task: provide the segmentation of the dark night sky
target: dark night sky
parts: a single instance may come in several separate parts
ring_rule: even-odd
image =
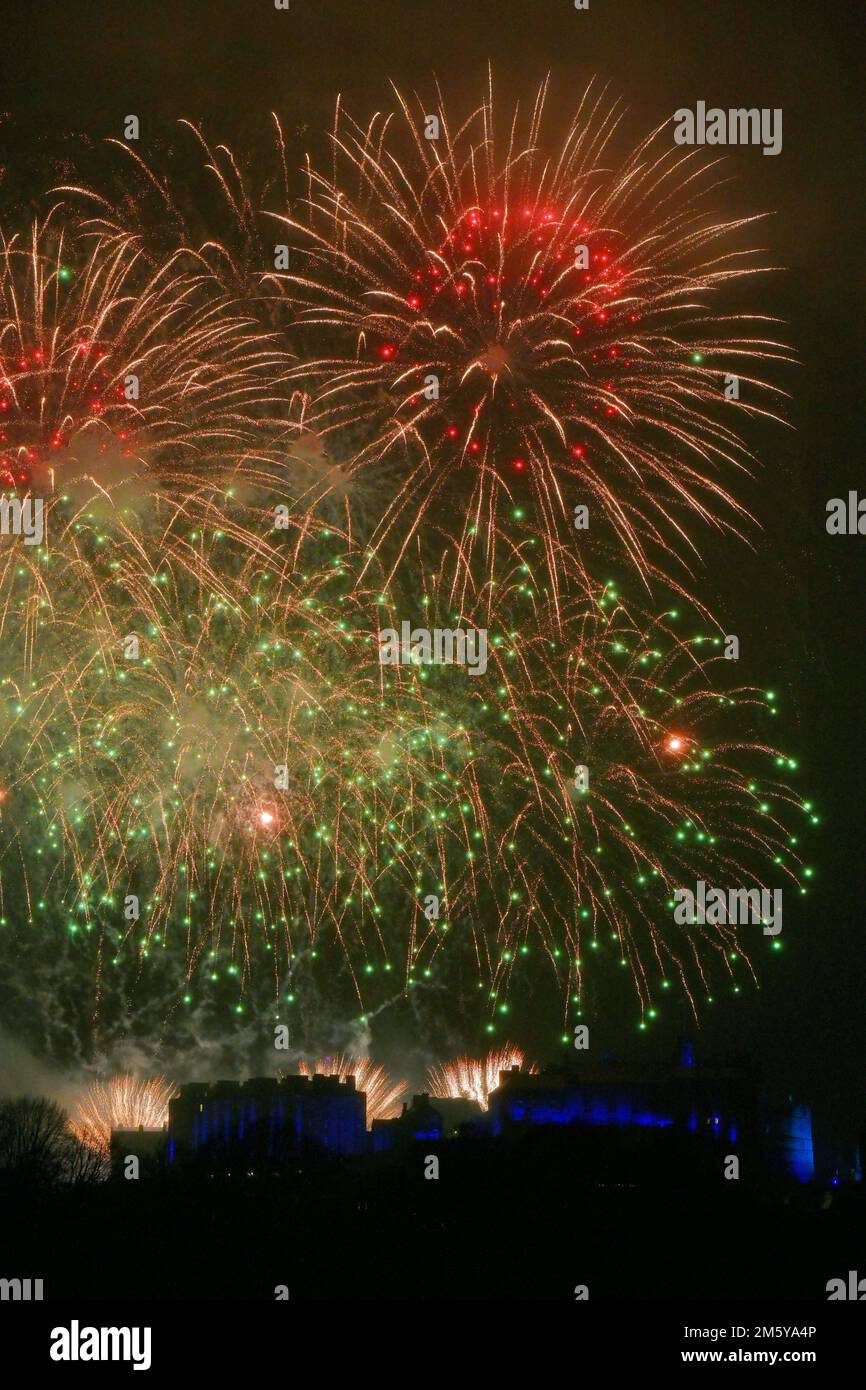
[[[204,120],[209,133],[232,144],[272,108],[318,140],[340,91],[352,111],[365,114],[388,102],[388,81],[424,89],[435,71],[450,102],[467,103],[478,95],[491,59],[500,96],[529,95],[548,71],[565,120],[588,78],[596,73],[630,104],[629,133],[636,137],[683,105],[782,107],[785,148],[773,159],[750,147],[729,150],[733,208],[774,212],[759,240],[788,272],[758,299],[785,318],[803,364],[791,377],[793,433],[775,429],[759,442],[765,470],[745,499],[764,524],[753,555],[732,543],[714,543],[698,591],[742,638],[741,678],[778,689],[792,718],[780,732],[801,757],[801,779],[827,816],[815,852],[819,886],[807,909],[792,911],[787,948],[764,974],[763,989],[716,1018],[706,1036],[720,1048],[737,1040],[762,1059],[771,1078],[800,1090],[814,1105],[817,1128],[828,1137],[853,1135],[866,1119],[863,892],[864,764],[863,556],[866,538],[826,536],[826,500],[865,485],[861,417],[862,227],[855,222],[864,178],[857,159],[862,80],[855,86],[858,9],[852,0],[595,0],[580,14],[565,0],[293,0],[288,14],[274,10],[272,0],[44,0],[36,6],[3,1],[0,103],[12,117],[0,130],[0,159],[7,184],[17,187],[66,134],[119,135],[124,114],[139,114],[143,131],[166,133],[177,115]]]

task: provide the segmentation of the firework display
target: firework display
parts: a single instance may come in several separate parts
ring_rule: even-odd
[[[763,377],[790,356],[766,319],[727,302],[760,267],[740,241],[744,223],[713,216],[714,166],[650,136],[622,160],[612,158],[620,111],[590,86],[564,139],[551,141],[542,87],[527,118],[495,110],[491,91],[464,121],[435,106],[441,139],[425,139],[422,112],[399,97],[395,115],[359,125],[337,107],[330,173],[309,162],[295,199],[278,122],[278,172],[257,196],[234,156],[186,125],[214,178],[214,196],[192,217],[169,179],[132,151],[126,193],[71,185],[40,224],[3,235],[0,411],[5,485],[45,501],[43,544],[0,546],[1,950],[47,978],[54,957],[95,1002],[89,1029],[112,994],[159,993],[162,1024],[179,1008],[293,1019],[309,1049],[326,1050],[310,1018],[333,1008],[360,1028],[397,997],[422,1010],[455,990],[470,1027],[496,1033],[542,968],[556,977],[565,1020],[604,1007],[604,965],[629,971],[642,1030],[675,985],[696,1015],[718,985],[738,992],[763,938],[760,926],[674,919],[674,893],[702,881],[809,891],[801,831],[819,821],[812,804],[787,786],[797,761],[775,748],[776,696],[733,681],[719,626],[677,576],[697,558],[706,529],[738,530],[747,515],[733,482],[752,462],[742,433],[751,415],[776,413],[782,392]],[[483,662],[383,654],[382,632],[484,634]],[[375,1114],[390,1113],[398,1088],[373,1064],[342,1054],[333,1064],[370,1084]],[[725,379],[749,382],[748,399],[725,393]]]
[[[422,0],[92,4],[9,6],[3,30],[10,73],[0,127],[0,1303],[47,1305],[8,1322],[7,1362],[51,1359],[244,1378],[312,1304],[570,1304],[584,1364],[669,1362],[841,1362],[840,1315],[818,1305],[866,1298],[860,841],[866,672],[861,657],[866,486],[855,476],[862,394],[857,222],[857,7],[818,0],[728,5]],[[193,1314],[212,1302],[228,1336]],[[364,1348],[341,1338],[357,1374]]]

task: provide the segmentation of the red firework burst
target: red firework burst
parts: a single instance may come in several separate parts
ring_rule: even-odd
[[[463,551],[482,543],[490,565],[515,500],[530,502],[547,547],[550,583],[558,591],[564,564],[581,569],[574,508],[586,505],[595,540],[614,541],[646,578],[652,555],[685,559],[696,547],[689,533],[697,519],[734,530],[747,513],[729,489],[729,478],[752,462],[738,425],[779,394],[755,373],[790,353],[766,335],[768,319],[717,307],[718,292],[760,269],[734,235],[744,224],[713,216],[714,166],[677,147],[663,126],[619,162],[610,143],[620,115],[590,86],[564,139],[556,145],[544,139],[546,86],[539,91],[528,120],[509,115],[501,138],[491,95],[454,131],[440,98],[434,118],[400,98],[398,113],[359,127],[337,108],[332,173],[310,172],[305,215],[280,218],[303,251],[301,269],[282,276],[296,302],[305,360],[293,370],[315,401],[309,419],[324,439],[352,427],[363,436],[351,467],[371,471],[399,459],[401,481],[373,539],[377,546],[399,533],[399,559],[420,523],[438,524],[438,508],[460,502]],[[743,386],[736,398],[725,390],[728,377]]]

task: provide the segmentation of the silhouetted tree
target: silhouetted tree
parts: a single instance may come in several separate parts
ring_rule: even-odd
[[[103,1155],[83,1144],[69,1131],[67,1115],[57,1103],[45,1098],[27,1096],[0,1100],[0,1181],[6,1186],[49,1187],[72,1183],[78,1184],[96,1181],[105,1176],[106,1162]]]

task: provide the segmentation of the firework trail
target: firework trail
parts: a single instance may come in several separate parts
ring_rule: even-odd
[[[482,1058],[460,1057],[444,1064],[432,1066],[428,1072],[427,1083],[430,1093],[434,1098],[470,1099],[476,1101],[485,1112],[488,1108],[490,1092],[498,1088],[500,1073],[516,1067],[536,1075],[538,1068],[534,1065],[525,1066],[525,1055],[521,1049],[507,1043],[489,1052]]]
[[[0,950],[39,973],[39,952],[98,999],[135,989],[161,969],[185,1008],[240,1013],[262,979],[278,1019],[300,999],[340,995],[360,1023],[401,989],[419,1001],[468,973],[487,1018],[507,1012],[535,966],[554,971],[567,1007],[583,1012],[605,959],[630,973],[645,1027],[663,989],[680,984],[695,1012],[718,977],[736,991],[752,947],[730,924],[674,929],[669,895],[696,880],[765,884],[780,878],[806,893],[799,829],[819,818],[782,780],[795,766],[766,734],[776,702],[767,692],[732,688],[717,628],[665,571],[689,550],[694,522],[736,527],[744,516],[725,479],[750,464],[735,421],[763,411],[773,392],[756,374],[788,353],[764,337],[764,320],[714,310],[718,292],[757,270],[752,257],[726,248],[739,227],[712,218],[713,168],[652,136],[622,163],[611,160],[618,116],[591,87],[555,159],[544,158],[544,88],[525,126],[512,121],[503,147],[491,96],[457,129],[439,104],[440,140],[425,140],[409,107],[362,130],[337,110],[332,172],[309,171],[299,214],[283,207],[289,183],[281,173],[270,208],[255,203],[231,154],[203,145],[230,216],[225,239],[194,240],[181,216],[147,242],[137,209],[129,226],[108,198],[85,223],[58,207],[25,238],[3,238],[0,406],[5,483],[48,494],[46,546],[0,545],[0,927]],[[482,683],[453,666],[381,665],[378,633],[403,621],[489,630],[490,670]],[[598,557],[613,543],[662,602],[626,603],[618,584],[598,582]],[[289,272],[264,268],[264,224],[291,240]],[[594,560],[574,530],[573,508],[590,507]],[[746,385],[741,402],[723,399],[724,373]],[[168,204],[173,185],[157,179],[154,196]]]
[[[300,360],[293,373],[310,395],[309,426],[327,452],[347,427],[364,438],[345,471],[369,474],[398,463],[402,480],[370,543],[390,547],[397,565],[418,528],[439,526],[442,509],[461,518],[455,538],[464,550],[479,547],[491,564],[514,504],[531,506],[547,550],[549,585],[559,592],[563,549],[581,569],[573,509],[589,507],[594,546],[612,542],[645,577],[654,556],[668,568],[697,555],[695,524],[737,530],[748,516],[729,486],[752,462],[737,423],[774,410],[779,394],[762,376],[791,353],[772,339],[769,319],[728,307],[728,290],[763,269],[737,236],[751,219],[722,222],[711,212],[719,169],[674,146],[662,126],[621,161],[613,146],[622,111],[591,83],[562,142],[546,139],[546,83],[528,114],[495,112],[492,91],[465,122],[453,124],[440,97],[434,105],[439,138],[425,139],[429,106],[397,96],[396,114],[375,117],[363,127],[336,109],[331,171],[310,170],[300,213],[278,219],[302,263],[282,276],[296,306]],[[737,376],[743,395],[734,402],[723,395],[726,376]]]
[[[170,141],[146,158],[128,142],[109,138],[102,144],[98,167],[76,184],[63,186],[54,191],[73,198],[86,210],[89,225],[110,237],[133,236],[154,267],[181,253],[187,262],[211,278],[218,291],[274,334],[284,334],[291,319],[291,304],[284,285],[275,276],[274,228],[269,213],[284,213],[292,206],[292,175],[302,162],[301,146],[295,146],[295,135],[272,113],[266,133],[259,132],[252,152],[241,156],[223,143],[212,143],[197,124],[180,118]]]
[[[301,1060],[298,1066],[299,1074],[304,1076],[321,1075],[336,1075],[342,1080],[349,1076],[354,1076],[356,1089],[366,1095],[367,1128],[377,1119],[392,1119],[400,1114],[402,1098],[406,1090],[406,1082],[402,1080],[395,1082],[384,1067],[364,1057],[353,1057],[337,1054],[332,1057],[320,1058],[311,1064]]]
[[[129,1130],[162,1128],[168,1120],[168,1105],[177,1089],[162,1076],[142,1081],[128,1074],[112,1078],[108,1083],[94,1082],[81,1099],[75,1116],[69,1123],[70,1130],[81,1142],[105,1155],[109,1152],[111,1131],[120,1129]]]

